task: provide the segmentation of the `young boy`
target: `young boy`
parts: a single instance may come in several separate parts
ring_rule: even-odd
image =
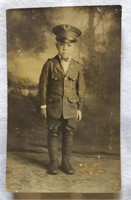
[[[56,46],[58,51],[58,55],[53,58],[47,60],[43,67],[40,77],[39,85],[39,89],[41,108],[41,114],[47,119],[48,133],[48,148],[50,163],[49,173],[54,175],[58,173],[58,162],[57,158],[58,154],[58,137],[60,132],[62,135],[62,158],[61,167],[62,171],[68,174],[73,174],[74,170],[70,163],[70,158],[73,140],[73,135],[76,128],[76,123],[81,120],[82,116],[81,110],[82,100],[84,95],[85,87],[84,78],[81,69],[80,64],[72,58],[76,45],[77,40],[82,34],[80,30],[76,27],[65,24],[53,27],[52,31],[56,36]]]

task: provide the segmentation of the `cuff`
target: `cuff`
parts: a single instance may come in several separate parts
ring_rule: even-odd
[[[41,108],[46,108],[48,106],[46,105],[41,105]]]

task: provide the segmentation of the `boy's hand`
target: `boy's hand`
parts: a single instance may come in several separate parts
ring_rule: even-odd
[[[76,120],[80,121],[82,117],[82,112],[79,110],[77,110],[77,113]]]
[[[46,108],[41,108],[41,116],[46,119],[47,117],[47,113]]]

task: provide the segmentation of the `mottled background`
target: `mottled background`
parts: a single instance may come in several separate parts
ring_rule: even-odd
[[[72,7],[28,9],[21,9],[7,10],[7,41],[8,63],[8,150],[41,152],[46,146],[46,140],[47,134],[45,121],[40,117],[39,108],[38,87],[38,83],[41,70],[44,63],[49,57],[53,57],[57,52],[55,46],[55,38],[51,31],[52,27],[58,24],[67,23],[76,26],[82,30],[83,34],[78,43],[78,47],[73,57],[82,64],[86,85],[86,93],[83,108],[83,120],[78,123],[78,128],[74,138],[74,152],[84,154],[99,154],[110,156],[119,156],[120,152],[120,72],[121,19],[121,6],[95,6],[93,7]]]

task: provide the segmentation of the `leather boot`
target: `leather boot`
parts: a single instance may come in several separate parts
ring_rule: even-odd
[[[63,135],[62,140],[62,162],[61,167],[62,171],[69,175],[74,174],[74,170],[71,165],[70,162],[70,158],[73,142],[73,134],[65,135],[67,134]]]
[[[48,136],[48,150],[50,161],[49,173],[53,175],[57,175],[58,173],[58,162],[57,158],[58,154],[58,138],[57,136],[49,135]]]
[[[53,175],[57,175],[58,173],[58,162],[55,160],[51,160],[50,163],[49,172],[48,170],[49,174]]]

